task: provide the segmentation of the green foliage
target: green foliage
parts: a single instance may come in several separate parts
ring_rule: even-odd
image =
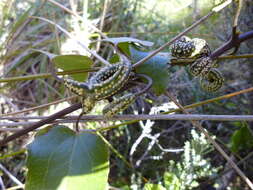
[[[145,185],[144,189],[147,190],[166,190],[163,186],[159,184],[154,184],[149,183],[145,184]]]
[[[147,75],[153,79],[153,83],[152,88],[157,95],[160,95],[166,91],[169,81],[169,73],[167,67],[169,66],[167,65],[170,61],[170,58],[168,54],[161,54],[161,53],[156,55],[136,68],[136,73],[146,74]],[[150,52],[145,52],[137,49],[133,47],[130,48],[131,52],[131,57],[134,63],[135,63],[142,59],[150,54]]]
[[[102,41],[108,42],[112,44],[116,47],[117,47],[119,51],[129,57],[131,57],[131,55],[130,48],[131,44],[137,44],[142,47],[149,47],[153,45],[153,42],[145,41],[134,38],[126,37],[120,37],[116,38],[111,38],[103,39]],[[119,56],[117,55],[115,55],[112,60],[110,61],[114,63],[115,61],[115,57],[117,57],[116,61],[117,60],[119,60]]]
[[[208,159],[203,158],[208,152],[212,150],[211,146],[206,140],[204,134],[199,134],[193,129],[191,132],[192,139],[190,141],[186,141],[184,148],[184,153],[181,158],[181,161],[177,162],[170,160],[169,165],[169,170],[164,173],[163,182],[165,186],[154,184],[145,184],[145,190],[151,190],[155,189],[160,190],[166,189],[167,190],[190,190],[199,186],[198,179],[205,178],[209,177],[217,173],[217,168],[212,167]]]
[[[149,183],[145,184],[145,190],[181,190],[181,186],[180,181],[176,175],[172,173],[168,172],[165,172],[164,177],[164,181],[165,187],[159,184],[151,184]]]
[[[107,185],[108,165],[108,151],[106,146],[102,140],[96,134],[84,133],[76,134],[75,132],[64,126],[55,126],[50,129],[44,130],[37,135],[32,143],[28,147],[28,156],[27,163],[28,171],[26,185],[26,190],[54,190],[58,189],[79,190],[77,189],[83,190],[84,188],[89,189],[104,190]]]
[[[169,172],[165,172],[164,177],[164,183],[167,190],[180,190],[180,179],[173,173]]]
[[[165,173],[164,178],[164,182],[167,189],[172,185],[175,189],[186,190],[190,190],[199,185],[197,179],[205,177],[209,177],[217,173],[217,168],[212,167],[208,159],[204,158],[205,154],[212,150],[211,146],[206,140],[204,134],[199,134],[194,130],[191,131],[192,140],[185,142],[184,153],[182,157],[180,162],[175,163],[174,161],[170,161],[169,165],[169,173]]]
[[[89,57],[81,55],[58,55],[54,54],[41,50],[34,50],[46,55],[50,60],[52,62],[56,65],[55,66],[63,70],[63,71],[82,70],[88,69],[92,67],[93,62]],[[74,80],[82,82],[88,79],[88,73],[80,73],[78,74],[70,74],[70,75]],[[49,64],[51,64],[50,62]]]
[[[234,152],[238,152],[242,150],[247,150],[251,148],[253,148],[253,135],[250,130],[247,124],[246,123],[242,123],[244,124],[239,128],[241,129],[236,130],[233,134],[231,138],[231,150]]]
[[[100,18],[105,1],[96,0],[92,1],[76,1],[70,6],[68,1],[57,1],[66,7],[70,7],[84,18],[85,22],[81,24],[76,18],[47,1],[36,0],[32,1],[13,0],[15,1],[2,0],[0,6],[8,7],[2,11],[0,35],[1,64],[3,72],[3,77],[19,76],[33,74],[39,74],[48,72],[48,60],[46,56],[31,52],[31,48],[35,48],[58,54],[62,49],[65,37],[62,33],[46,23],[31,18],[30,16],[39,16],[50,19],[69,31],[89,46],[90,40],[96,41],[94,31],[87,27],[87,22],[97,23]],[[182,1],[166,0],[151,1],[147,0],[116,0],[108,6],[103,32],[111,36],[115,32],[122,32],[122,36],[130,35],[140,39],[144,39],[155,42],[157,47],[166,42],[193,22],[213,6],[214,0],[193,1],[189,0]],[[110,182],[113,185],[120,181],[119,188],[130,190],[131,183],[141,188],[144,183],[140,181],[144,175],[149,180],[154,180],[156,184],[149,183],[145,185],[145,189],[165,189],[172,190],[191,189],[195,186],[198,186],[199,178],[209,176],[216,173],[216,168],[212,168],[206,153],[211,151],[210,145],[198,137],[193,137],[194,140],[185,142],[185,154],[181,157],[171,153],[162,152],[165,158],[169,157],[175,162],[169,162],[165,159],[161,160],[145,160],[135,184],[130,178],[136,173],[118,160],[110,166],[111,171]],[[211,96],[194,87],[194,81],[180,67],[173,67],[173,71],[167,72],[167,63],[170,59],[168,55],[160,54],[137,68],[136,72],[150,75],[154,81],[153,89],[158,95],[163,93],[167,87],[176,92],[181,102],[185,105],[209,98]],[[89,145],[91,148],[85,152],[85,145],[74,153],[81,155],[76,163],[89,165],[85,159],[89,155],[103,157],[99,152],[100,148],[105,148],[100,139],[96,142],[96,136],[91,134],[74,134],[70,129],[62,130],[56,137],[45,140],[55,129],[41,131],[30,146],[28,162],[30,166],[28,176],[33,178],[27,182],[36,183],[40,173],[47,175],[43,170],[47,169],[47,162],[51,163],[47,156],[55,146],[50,147],[49,143],[62,139],[66,144],[74,139],[81,139],[86,142],[94,139],[96,145]],[[65,89],[53,80],[47,79],[45,80],[32,80],[24,82],[7,83],[2,86],[3,98],[7,100],[1,106],[4,113],[50,102],[62,97]],[[224,14],[214,15],[199,27],[194,29],[190,35],[207,39],[215,48],[222,43],[218,39],[227,39],[227,36],[219,32],[216,37],[212,31],[226,31],[227,35],[233,10],[231,9]],[[251,104],[251,99],[244,96],[198,108],[199,113],[212,114],[251,113],[252,110],[247,106]],[[132,59],[133,64],[150,53],[143,49],[152,46],[150,42],[127,37],[104,40],[117,46],[120,52]],[[231,88],[235,91],[251,84],[250,69],[246,64],[220,64],[221,69],[225,69],[230,76],[226,86],[221,93],[230,92]],[[16,156],[25,151],[17,151],[23,139],[4,147],[0,158],[2,163],[19,179],[23,182],[24,173],[20,172],[25,170],[22,165],[23,157]],[[139,126],[110,131],[107,137],[114,146],[128,159],[129,148],[140,133]],[[59,55],[51,57],[57,67],[66,70],[86,69],[92,67],[92,60],[87,57],[79,55]],[[251,130],[246,125],[235,131],[231,139],[231,150],[238,153],[246,152],[253,147]],[[220,122],[213,127],[213,122],[205,121],[213,132],[217,132],[221,141],[227,142],[233,129],[230,122]],[[165,138],[166,142],[161,140],[162,145],[175,147],[182,146],[187,130],[181,133],[168,133]],[[105,184],[108,167],[106,173],[101,177],[97,176],[98,172],[86,171],[90,174],[85,176],[90,185]],[[112,51],[101,46],[98,53],[105,58],[111,57],[110,63],[120,62],[119,55],[110,56]],[[174,125],[173,121],[156,122],[155,130]],[[61,149],[63,156],[59,158],[69,160],[69,152],[74,149],[68,146]],[[61,171],[45,182],[52,183],[57,182],[57,176],[62,175],[63,164],[56,165]],[[65,179],[75,185],[71,188],[76,189],[79,179],[75,179],[78,175],[69,175]],[[74,80],[83,81],[87,80],[87,74],[70,75]],[[1,173],[4,184],[8,188],[13,184],[10,179]],[[241,17],[251,18],[246,11],[241,11]],[[101,127],[101,123],[89,122],[89,124]],[[137,105],[141,105],[146,110],[147,105],[139,101]],[[180,129],[186,123],[177,121]],[[66,45],[66,49],[72,54],[71,46]],[[244,172],[249,172],[248,176],[252,176],[251,171],[248,167]],[[252,165],[249,158],[244,164]],[[135,48],[132,44],[139,45],[142,49]],[[163,169],[169,165],[169,169],[165,173]],[[34,145],[39,144],[34,154]],[[155,149],[151,153],[162,153]],[[39,109],[38,113],[43,115],[43,110]],[[157,163],[160,171],[156,171]],[[40,170],[32,170],[38,166]],[[91,185],[90,189],[98,189]],[[168,12],[168,7],[174,8]],[[211,160],[215,163],[220,160]],[[32,113],[37,116],[37,111]],[[223,17],[229,16],[229,20]],[[242,23],[248,23],[245,19]],[[6,111],[6,107],[12,107]],[[48,111],[54,111],[51,107]],[[143,149],[136,154],[142,153]],[[81,27],[76,27],[79,23]],[[171,86],[167,86],[170,81]],[[135,112],[137,107],[133,107]],[[40,156],[45,156],[42,160]],[[80,180],[85,177],[80,176]]]
[[[93,62],[89,57],[80,55],[61,55],[57,56],[56,55],[53,59],[52,57],[52,62],[54,62],[57,67],[65,71],[78,70],[82,70],[91,68],[91,66],[93,63]],[[73,79],[79,81],[83,82],[83,81],[87,80],[88,76],[88,73],[79,73],[81,74],[76,74],[70,75]]]
[[[116,38],[110,38],[104,39],[101,41],[109,42],[116,46],[117,46],[123,43],[136,43],[142,46],[144,46],[149,47],[153,45],[153,42],[146,41],[137,39],[136,38],[126,37],[120,37]]]
[[[169,74],[167,69],[168,65],[166,65],[170,62],[170,58],[169,54],[165,53],[159,53],[153,57],[136,68],[136,73],[145,74],[152,78],[153,82],[152,88],[157,95],[160,95],[166,91],[169,80]],[[131,59],[132,63],[135,63],[139,61],[150,54],[150,52],[147,52],[140,49],[135,45],[131,43],[136,43],[142,47],[146,46],[150,46],[153,44],[152,42],[144,41],[132,38],[121,37],[119,38],[109,38],[102,41],[107,41],[113,44],[119,48],[121,52],[127,56]],[[115,63],[119,61],[119,55],[115,54],[111,59],[110,62]]]

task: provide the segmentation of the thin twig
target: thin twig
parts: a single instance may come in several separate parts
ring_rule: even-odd
[[[228,169],[227,169],[218,175],[211,178],[211,181],[215,181],[215,180],[220,178],[227,173],[229,172],[234,168],[230,168]],[[250,153],[242,159],[235,164],[237,165],[241,165],[245,163],[247,159],[251,158],[253,156],[253,152]]]
[[[243,1],[241,0],[239,0],[237,10],[234,18],[233,27],[237,27],[238,26],[238,22],[240,14],[242,7],[242,5]]]
[[[176,34],[178,33],[176,32],[166,31],[162,32],[160,31],[158,32],[147,31],[143,32],[134,32],[134,34],[139,34],[137,35],[143,34],[147,35],[148,34],[161,35]],[[108,35],[129,35],[133,33],[133,32],[124,31],[122,32],[103,32],[103,34]],[[197,33],[193,33],[189,35],[192,36],[207,38],[214,39],[216,38],[210,34]]]
[[[78,104],[71,105],[71,106],[60,111],[50,116],[35,123],[28,127],[21,130],[20,130],[12,135],[11,135],[0,141],[0,147],[9,142],[23,135],[27,134],[27,133],[36,129],[57,119],[76,110],[81,108],[82,107],[81,103],[76,103]]]
[[[197,60],[194,58],[178,58],[176,59],[172,59],[170,64],[174,66],[174,65],[181,66],[185,66],[189,65]],[[240,59],[249,58],[253,58],[253,54],[243,54],[241,55],[234,55],[220,56],[216,58],[216,60],[220,60],[233,59]]]
[[[178,39],[184,35],[197,26],[203,22],[208,18],[214,14],[216,12],[212,11],[210,12],[205,16],[200,19],[194,23],[189,27],[184,30],[184,31],[180,33],[169,41],[169,42],[166,43],[157,49],[152,52],[147,56],[142,59],[133,65],[133,67],[136,67],[148,60],[160,52],[164,49],[169,46],[173,43]]]
[[[2,176],[0,176],[0,189],[2,190],[6,190],[5,186],[2,179]]]
[[[227,51],[233,48],[238,48],[238,47],[242,42],[247,40],[253,38],[253,30],[246,32],[242,34],[238,34],[235,30],[237,29],[235,28],[233,28],[233,33],[231,39],[220,47],[216,49],[216,50],[211,53],[210,58],[215,59]]]
[[[28,75],[23,76],[11,77],[2,78],[0,79],[0,83],[7,82],[12,82],[26,80],[30,80],[43,78],[47,78],[52,77],[52,74],[50,73],[42,73],[38,74]],[[59,75],[64,75],[77,74],[81,73],[94,72],[99,70],[101,68],[97,67],[93,67],[95,68],[85,69],[73,70],[58,72],[56,72],[58,76]]]
[[[184,109],[190,109],[203,105],[211,103],[225,99],[231,98],[238,95],[245,93],[247,93],[253,91],[253,87],[246,89],[228,94],[214,98],[206,100],[192,104],[184,106]],[[32,108],[27,109],[19,112],[15,112],[7,114],[1,115],[2,117],[5,116],[14,115],[18,114],[22,112],[23,113],[33,110],[33,111],[37,109],[43,108],[45,106],[57,103],[62,100],[57,100],[59,101],[52,102],[48,104],[46,104]],[[131,124],[140,121],[138,120],[131,120],[133,121],[124,122],[115,126],[109,126],[105,128],[102,128],[102,130],[107,130],[125,125]],[[181,110],[179,109],[174,109],[167,112],[163,112],[163,114],[168,114],[173,113]],[[12,119],[14,118],[15,120],[15,117],[12,117]],[[14,125],[11,126],[15,126],[15,123]],[[18,119],[17,117],[16,119]]]
[[[105,0],[104,3],[102,15],[100,20],[100,24],[99,28],[101,32],[102,33],[104,25],[104,22],[106,14],[109,1],[110,0]],[[101,42],[101,36],[99,36],[98,39],[96,50],[98,52],[100,48]]]
[[[18,185],[23,186],[25,186],[13,175],[0,163],[0,168],[13,182]]]
[[[10,123],[7,125],[4,124],[3,126],[8,126],[4,128],[3,129],[0,123],[0,132],[16,132],[22,130],[19,128],[13,128],[17,126],[17,125],[12,124],[14,123]],[[28,127],[30,125],[35,122],[27,122],[24,124],[27,124]],[[24,125],[22,124],[22,126],[26,126]]]
[[[14,77],[2,78],[0,79],[0,83],[7,82],[12,82],[26,80],[30,80],[42,78],[47,78],[52,77],[52,74],[50,73],[43,73],[39,74],[30,75]],[[90,72],[94,72],[99,70],[101,68],[97,67],[95,68],[78,70],[68,71],[57,72],[57,75],[65,75],[83,73]],[[184,66],[194,62],[197,59],[187,58],[182,59],[178,58],[179,59],[174,59],[171,61],[171,65],[175,65]],[[240,55],[235,55],[221,56],[217,57],[217,60],[234,59],[240,59],[249,58],[253,58],[253,54],[244,54]]]
[[[73,99],[77,97],[78,96],[72,96],[67,98],[61,99],[56,101],[41,105],[34,107],[19,111],[15,112],[8,113],[4,114],[1,114],[0,117],[8,116],[13,115],[15,115],[28,112],[43,108],[56,104],[61,103],[65,101],[68,101]],[[1,121],[1,117],[0,119]]]
[[[24,189],[24,186],[22,186],[16,185],[18,186],[14,186],[7,189],[5,190],[17,190]]]
[[[203,105],[210,103],[211,103],[225,99],[231,98],[238,95],[245,93],[251,92],[253,91],[253,87],[245,89],[244,90],[238,91],[228,94],[218,97],[211,99],[206,100],[192,104],[188,105],[185,106],[184,109],[190,109]],[[131,121],[123,122],[119,124],[109,126],[98,129],[102,131],[103,131],[112,129],[117,128],[121,126],[129,125],[135,123],[139,121],[140,120],[133,120]],[[176,112],[182,110],[179,108],[164,112],[162,113],[164,114],[168,114]]]
[[[12,157],[13,157],[24,153],[28,150],[24,148],[23,149],[19,149],[18,151],[5,154],[0,156],[0,160],[1,160]]]
[[[143,120],[182,120],[186,121],[191,120],[199,120],[220,121],[253,121],[253,115],[217,115],[195,114],[173,114],[169,115],[165,114],[161,114],[157,115],[153,114],[152,115],[148,114],[141,114],[137,115],[131,114],[127,114],[129,115],[117,115],[113,117],[109,118],[107,118],[102,115],[85,115],[81,117],[80,117],[80,121],[84,121],[87,122],[92,121],[96,121],[98,122],[106,120],[110,121],[125,120],[136,120],[134,119]],[[12,116],[10,117],[0,117],[0,120],[32,120],[45,119],[49,117],[50,116],[18,116],[14,117]],[[79,116],[65,116],[58,120],[55,121],[61,123],[68,122],[72,122],[76,121],[79,117]],[[0,123],[0,126],[8,126],[8,123]],[[9,124],[14,124],[19,125],[19,122],[13,122]]]

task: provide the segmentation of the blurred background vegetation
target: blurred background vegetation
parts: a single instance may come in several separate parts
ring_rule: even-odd
[[[52,25],[32,18],[29,16],[40,16],[53,21],[69,31],[89,47],[97,50],[100,55],[109,60],[114,51],[102,42],[100,49],[96,44],[99,35],[87,25],[92,24],[99,28],[109,37],[118,37],[129,36],[140,39],[155,42],[153,49],[160,46],[205,14],[220,1],[216,0],[62,0],[57,2],[83,17],[82,21],[48,1],[38,0],[0,0],[0,34],[1,78],[44,73],[49,73],[49,62],[46,56],[31,49],[38,49],[57,54],[76,54],[89,55],[86,51],[80,48],[70,39]],[[239,177],[228,167],[226,162],[203,137],[200,133],[192,129],[191,124],[185,121],[146,121],[108,131],[105,136],[115,148],[132,164],[133,168],[129,168],[118,156],[112,153],[110,159],[110,170],[109,183],[112,189],[142,189],[144,184],[143,178],[147,179],[150,183],[163,185],[167,189],[206,189],[210,188],[239,190],[247,188]],[[220,61],[219,66],[225,78],[225,86],[217,92],[212,94],[202,91],[199,86],[198,81],[189,74],[187,68],[178,66],[169,67],[170,76],[169,91],[176,95],[182,105],[187,105],[251,87],[253,79],[252,59],[237,59]],[[2,114],[13,112],[54,101],[72,95],[62,85],[51,78],[1,83],[0,104]],[[233,151],[230,155],[234,161],[243,160],[240,167],[247,176],[253,180],[253,161],[252,156],[253,152],[252,133],[253,126],[251,122],[218,122],[202,121],[202,124],[227,152]],[[219,13],[215,15],[189,33],[188,36],[202,38],[209,42],[212,51],[229,39],[234,15],[236,10],[236,2],[232,4]],[[192,109],[190,113],[209,114],[236,114],[240,115],[253,114],[253,99],[252,92]],[[151,93],[147,97],[150,101],[139,100],[125,112],[127,113],[157,113],[175,108],[168,98],[163,96],[157,97]],[[0,160],[0,163],[24,184],[26,169],[24,165],[26,152],[12,157]],[[253,30],[253,5],[252,0],[245,0],[239,19],[239,27],[242,32]],[[0,149],[1,156],[19,150],[24,147],[27,142],[27,137],[23,137]],[[28,113],[30,115],[47,115],[61,109],[72,102],[60,104]],[[238,54],[253,53],[253,40],[249,40],[241,45]],[[12,187],[16,185],[0,168],[0,175],[6,187]],[[1,138],[6,137],[10,133],[1,131]],[[104,126],[106,121],[95,125]],[[249,136],[245,141],[245,134]]]

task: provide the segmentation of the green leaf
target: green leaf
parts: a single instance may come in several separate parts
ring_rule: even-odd
[[[12,35],[11,36],[15,34],[20,27],[26,22],[24,21],[27,21],[32,14],[32,13],[34,6],[31,6],[30,8],[21,15],[18,16],[17,19],[13,25],[12,24],[11,31],[8,33]]]
[[[165,172],[164,177],[164,183],[167,190],[180,190],[180,181],[176,175],[172,173],[168,172]]]
[[[65,71],[78,70],[90,69],[93,62],[89,57],[80,55],[60,55],[52,58],[52,62],[59,68],[60,68]],[[70,75],[74,80],[81,81],[81,82],[85,81],[88,77],[88,73],[80,73],[78,74],[74,74]]]
[[[231,151],[233,152],[237,152],[244,149],[249,149],[253,147],[253,136],[250,130],[247,125],[248,124],[244,124],[240,129],[235,131],[232,136],[231,139]]]
[[[116,54],[115,54],[110,58],[109,62],[113,64],[114,63],[118,63],[120,61],[120,57]]]
[[[121,52],[122,53],[127,56],[130,57],[130,48],[131,44],[127,42],[123,43],[120,43],[119,42],[118,47]]]
[[[144,189],[147,190],[166,190],[163,186],[159,184],[155,184],[147,183],[146,185],[145,183]]]
[[[129,37],[120,37],[118,38],[111,38],[103,39],[102,41],[110,42],[111,43],[115,45],[119,45],[118,44],[127,42],[130,43],[136,43],[142,46],[144,46],[149,47],[153,45],[153,42],[141,40]]]
[[[63,70],[64,71],[81,70],[90,69],[93,63],[93,62],[89,57],[81,55],[58,55],[50,53],[49,52],[37,49],[33,49],[33,51],[39,52],[46,55],[55,65],[57,67]],[[78,74],[70,74],[71,77],[75,80],[82,82],[88,79],[88,73],[80,73]]]
[[[7,68],[6,67],[5,76],[14,69],[16,69],[21,65],[27,61],[27,60],[32,59],[35,53],[30,53],[28,54],[27,54],[23,56],[18,60],[20,61],[18,61],[13,64],[11,64],[11,66]]]
[[[45,54],[51,61],[54,57],[58,56],[58,55],[50,53],[50,52],[45,51],[37,49],[32,49],[33,51],[43,53],[41,54]]]
[[[153,42],[140,40],[138,39],[127,37],[120,37],[118,38],[111,38],[103,39],[102,41],[108,42],[113,44],[113,45],[117,46],[120,51],[127,56],[130,56],[130,48],[129,50],[131,43],[137,44],[143,47],[149,47],[153,45]]]
[[[44,130],[36,135],[35,139],[28,147],[28,156],[27,163],[28,171],[25,188],[27,190],[77,190],[90,189],[103,190],[107,187],[108,170],[108,151],[107,147],[101,139],[97,135],[89,133],[83,133],[77,134],[70,129],[64,126],[56,126],[52,128]]]
[[[153,83],[152,88],[157,95],[160,95],[166,91],[168,85],[169,79],[169,75],[167,67],[167,63],[170,62],[170,58],[169,54],[161,53],[156,55],[136,68],[136,73],[146,74],[147,75],[153,79]],[[130,47],[132,61],[135,63],[142,59],[150,54],[150,52],[145,52],[137,49],[133,47]]]

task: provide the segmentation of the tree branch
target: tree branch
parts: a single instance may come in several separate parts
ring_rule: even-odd
[[[215,59],[227,51],[233,48],[235,48],[242,43],[242,42],[247,40],[253,38],[253,30],[251,31],[246,32],[242,34],[238,34],[234,31],[236,30],[235,27],[233,30],[233,34],[229,41],[227,42],[223,45],[214,51],[213,52],[210,56],[210,58]]]
[[[0,147],[13,140],[19,137],[28,133],[29,132],[38,128],[55,120],[78,109],[80,109],[82,107],[81,103],[76,103],[78,104],[71,105],[71,106],[49,116],[48,117],[37,122],[32,125],[17,132],[12,135],[11,135],[0,141]]]
[[[191,64],[197,60],[193,58],[178,58],[176,59],[172,59],[170,64],[173,66],[186,66]],[[217,60],[234,59],[238,59],[253,58],[253,54],[242,54],[240,55],[234,55],[220,56],[215,59]]]
[[[195,114],[172,114],[174,115],[156,114],[151,115],[149,114],[143,114],[137,115],[129,114],[127,115],[117,115],[113,117],[109,118],[107,118],[101,115],[85,115],[80,118],[80,121],[87,122],[93,121],[94,122],[98,122],[107,120],[108,121],[129,120],[137,120],[135,119],[142,120],[181,120],[185,121],[192,120],[199,120],[220,121],[253,121],[253,115],[217,115]],[[17,116],[15,117],[4,117],[0,118],[0,120],[35,120],[39,119],[43,120],[46,119],[52,116]],[[51,122],[62,123],[75,123],[79,116],[67,116],[53,121]],[[33,124],[30,122],[7,122],[9,123],[3,122],[5,123],[0,123],[0,127],[6,127],[23,125],[23,126]],[[38,122],[33,122],[36,123]]]

